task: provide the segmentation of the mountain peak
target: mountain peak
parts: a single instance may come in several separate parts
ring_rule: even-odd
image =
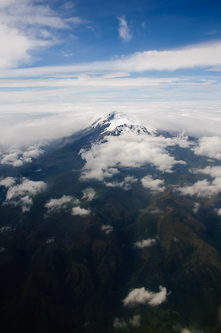
[[[151,132],[155,132],[155,130],[151,128],[147,128],[139,123],[137,123],[129,118],[125,113],[116,111],[113,111],[108,114],[101,117],[95,122],[93,123],[92,127],[96,128],[97,127],[105,127],[103,133],[106,132],[111,132],[116,135],[116,134],[120,134],[123,131],[131,131],[140,133],[141,132],[149,133]]]

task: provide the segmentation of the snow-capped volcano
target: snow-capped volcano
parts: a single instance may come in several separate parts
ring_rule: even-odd
[[[97,121],[93,123],[92,127],[95,128],[99,128],[103,127],[104,128],[103,133],[109,132],[113,135],[118,135],[122,132],[126,132],[130,131],[138,133],[143,133],[152,134],[156,132],[157,131],[153,128],[149,127],[148,128],[130,119],[125,113],[121,112],[114,111],[105,116],[100,117]]]

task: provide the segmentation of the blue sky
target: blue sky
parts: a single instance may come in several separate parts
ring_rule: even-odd
[[[170,116],[175,104],[184,105],[189,110],[193,110],[192,104],[203,105],[204,111],[213,116],[213,123],[217,124],[220,120],[218,115],[221,103],[221,88],[220,84],[221,62],[221,2],[213,0],[170,0],[135,0],[112,1],[90,0],[62,1],[53,0],[0,0],[0,41],[2,46],[0,54],[0,97],[2,126],[15,124],[15,119],[24,126],[23,118],[33,127],[34,119],[48,120],[48,114],[59,119],[58,114],[66,115],[66,109],[71,110],[72,116],[83,116],[88,113],[95,114],[97,109],[105,113],[116,109],[138,113],[142,110],[142,115],[147,110],[154,109],[153,103],[158,103],[158,111],[165,109],[165,119]],[[4,139],[11,132],[4,130]],[[180,121],[178,107],[176,123]],[[164,123],[171,123],[174,116]],[[212,113],[211,109],[216,110],[216,115]],[[187,124],[184,129],[188,129]]]

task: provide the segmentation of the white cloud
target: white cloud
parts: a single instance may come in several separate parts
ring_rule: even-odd
[[[199,146],[197,146],[193,148],[192,149],[196,155],[201,155],[216,159],[221,160],[221,137],[217,136],[213,136],[211,137],[203,137],[199,139]]]
[[[118,30],[119,34],[119,37],[125,41],[126,42],[128,42],[132,37],[131,33],[126,20],[125,21],[125,17],[118,17],[119,22],[119,26]]]
[[[116,330],[117,329],[121,330],[127,328],[127,325],[124,319],[120,318],[115,317],[117,318],[114,319],[113,326]]]
[[[134,247],[137,248],[144,249],[142,248],[150,247],[156,243],[156,239],[145,239],[147,240],[138,241],[134,243]]]
[[[31,163],[33,158],[36,158],[40,156],[40,154],[43,154],[44,152],[43,150],[38,147],[40,146],[36,144],[36,145],[28,147],[26,151],[22,152],[21,150],[11,149],[12,150],[8,153],[3,155],[2,156],[0,163],[3,164],[9,164],[14,166],[15,167],[19,167],[23,165],[25,163]]]
[[[46,184],[42,181],[33,181],[26,179],[28,178],[23,177],[21,183],[10,187],[7,193],[7,200],[10,200],[19,196],[23,196],[27,194],[32,195],[34,195],[46,189]]]
[[[187,135],[201,136],[206,134],[211,135],[220,133],[221,121],[220,113],[221,107],[220,102],[214,101],[195,102],[191,101],[181,102],[154,102],[137,100],[136,102],[120,101],[111,96],[105,95],[105,99],[95,100],[95,97],[88,97],[87,101],[69,102],[69,97],[73,98],[73,91],[65,91],[36,92],[14,92],[9,94],[7,98],[12,105],[2,105],[0,112],[0,143],[4,146],[0,148],[4,152],[9,153],[12,147],[16,147],[17,150],[37,142],[41,142],[42,138],[46,140],[51,140],[70,135],[77,131],[85,128],[93,123],[99,116],[115,110],[122,111],[136,121],[140,122],[145,126],[166,130],[170,132],[186,130]],[[53,96],[59,97],[58,103],[51,102],[47,104],[43,102],[41,93],[46,98]],[[0,97],[3,102],[8,92],[4,92]],[[24,105],[23,100],[28,98],[30,100]],[[78,99],[80,95],[76,94],[74,98]],[[198,126],[193,126],[197,122]]]
[[[127,297],[123,300],[123,304],[124,306],[135,307],[139,305],[140,304],[148,304],[152,306],[157,306],[166,301],[167,295],[167,289],[164,287],[160,286],[159,289],[161,290],[157,293],[156,293],[146,290],[144,287],[135,289],[130,292]]]
[[[87,201],[91,201],[95,198],[96,194],[95,190],[92,188],[90,187],[83,190],[83,195],[82,199],[86,199]]]
[[[202,181],[198,181],[191,186],[188,186],[178,187],[177,190],[182,193],[181,194],[185,195],[189,195],[191,196],[195,195],[199,197],[210,197],[215,194],[219,194],[217,193],[221,192],[221,177],[217,177],[211,182],[205,179]]]
[[[66,206],[66,204],[71,202],[73,204],[79,204],[79,200],[75,199],[74,197],[70,196],[63,195],[61,198],[57,199],[52,199],[48,202],[45,205],[45,207],[49,209],[51,212],[51,210],[55,210],[60,208]]]
[[[107,234],[108,234],[113,231],[113,227],[109,225],[102,225],[101,228],[102,232],[103,231]]]
[[[206,168],[202,169],[196,169],[192,171],[195,173],[199,173],[206,174],[210,175],[210,176],[215,178],[216,177],[221,177],[221,166],[211,166],[213,167],[207,166]]]
[[[214,209],[215,213],[219,216],[221,216],[221,208],[216,208],[218,209]]]
[[[177,161],[164,149],[168,146],[180,145],[180,139],[174,138],[167,138],[160,136],[149,135],[130,131],[124,131],[118,136],[106,136],[103,141],[92,145],[91,150],[80,150],[81,158],[87,160],[80,179],[93,179],[103,180],[107,177],[111,177],[119,171],[115,166],[136,168],[149,163],[157,167],[158,170],[165,172],[172,172],[173,165],[177,163],[185,164],[185,161]]]
[[[12,177],[7,177],[9,178],[6,178],[1,181],[1,185],[8,187],[5,204],[6,203],[10,203],[16,205],[21,205],[22,207],[23,212],[28,211],[33,202],[32,197],[38,194],[46,189],[46,185],[47,184],[42,181],[32,181],[24,177],[21,179],[20,183],[16,184],[10,178]],[[11,186],[9,187],[10,182]]]
[[[151,175],[147,175],[141,179],[141,184],[142,182],[143,187],[150,189],[153,193],[162,192],[165,190],[165,187],[163,186],[164,182],[164,180],[157,179],[153,179]]]
[[[111,182],[106,183],[104,184],[108,187],[118,187],[123,189],[123,190],[127,191],[131,189],[131,184],[135,182],[137,182],[138,179],[132,176],[126,176],[123,181],[119,182],[116,181],[111,183]]]
[[[91,211],[89,209],[85,209],[78,206],[77,207],[73,207],[72,210],[72,215],[79,215],[83,217],[84,216],[85,216],[89,215]]]
[[[12,177],[9,177],[5,178],[0,181],[0,185],[2,186],[6,186],[4,187],[8,188],[14,185],[15,183],[15,179]]]
[[[49,6],[34,0],[11,0],[6,2],[2,0],[0,6],[1,10],[0,17],[1,22],[0,27],[0,42],[4,47],[1,48],[0,61],[0,68],[6,68],[15,67],[22,64],[29,64],[32,59],[31,52],[34,50],[38,50],[43,47],[48,47],[61,42],[57,36],[58,29],[70,29],[74,24],[74,26],[85,23],[85,21],[78,17],[71,17],[67,19],[62,19],[57,12],[53,11]]]
[[[114,72],[122,71],[131,72],[140,72],[156,70],[160,71],[162,70],[171,71],[188,68],[206,68],[210,66],[221,65],[221,41],[216,42],[192,45],[184,48],[167,50],[161,51],[153,50],[142,52],[138,52],[126,57],[120,57],[113,60],[105,61],[99,61],[87,63],[80,63],[75,65],[27,68],[20,70],[6,71],[4,77],[8,77],[12,76],[14,77],[23,76],[35,77],[51,75],[54,76],[60,73],[64,74],[82,72],[105,72],[109,71]]]
[[[136,328],[139,328],[141,323],[141,316],[139,315],[134,315],[132,319],[129,321],[132,326]]]
[[[200,204],[196,202],[194,203],[193,212],[196,214],[197,213],[200,207]]]

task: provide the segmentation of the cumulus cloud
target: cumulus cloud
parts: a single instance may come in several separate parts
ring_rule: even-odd
[[[123,301],[123,305],[126,306],[131,307],[135,307],[139,305],[140,304],[148,304],[152,306],[157,306],[166,301],[167,295],[167,289],[164,287],[160,286],[159,289],[161,290],[157,293],[155,293],[147,290],[143,287],[141,288],[137,288],[131,291],[128,295]]]
[[[182,139],[180,143],[180,138],[167,138],[160,136],[149,135],[145,133],[139,133],[131,131],[123,131],[117,136],[105,136],[104,141],[93,144],[89,150],[81,150],[79,153],[86,162],[80,179],[93,179],[103,180],[107,177],[111,177],[119,171],[116,167],[126,167],[137,168],[148,163],[152,164],[159,170],[163,172],[172,172],[173,165],[178,163],[183,164],[187,164],[183,161],[177,161],[164,149],[168,146],[181,145],[186,145],[186,139]]]
[[[5,178],[0,181],[0,185],[2,186],[6,186],[4,187],[8,188],[15,184],[15,179],[12,177],[8,177],[6,178]]]
[[[14,166],[15,167],[19,167],[23,165],[25,163],[30,163],[33,161],[31,160],[40,156],[40,155],[44,153],[44,152],[40,147],[40,146],[36,144],[34,145],[29,147],[24,151],[20,150],[12,149],[11,150],[9,153],[3,154],[0,162],[2,164],[9,164]]]
[[[1,185],[6,187],[8,188],[6,196],[6,200],[5,203],[10,203],[16,205],[21,205],[23,212],[28,211],[33,202],[32,197],[38,194],[46,189],[46,185],[47,184],[42,181],[32,181],[24,177],[21,179],[19,183],[15,184],[15,180],[14,178],[14,183],[10,176],[6,178],[1,181]],[[11,183],[11,186],[8,185]]]
[[[124,319],[120,318],[115,317],[117,318],[114,319],[113,326],[116,330],[117,329],[121,330],[127,328],[127,324]]]
[[[199,145],[193,148],[192,149],[196,155],[200,155],[205,156],[216,159],[221,160],[221,137],[217,136],[213,136],[211,137],[203,137],[199,139]]]
[[[118,30],[119,34],[119,37],[125,41],[126,42],[128,42],[132,37],[132,35],[129,28],[126,20],[125,17],[118,17],[119,22],[119,26]]]
[[[196,202],[195,204],[194,202],[193,212],[196,214],[198,211],[200,207],[200,204]]]
[[[63,195],[61,198],[57,199],[52,199],[48,202],[45,205],[46,208],[51,211],[59,209],[62,207],[64,207],[69,203],[75,204],[79,204],[79,200],[74,198],[75,197]]]
[[[129,321],[132,326],[136,328],[139,328],[141,323],[141,316],[139,315],[134,315],[132,319]]]
[[[81,208],[80,206],[76,206],[78,207],[73,207],[72,210],[72,215],[79,215],[83,217],[89,215],[91,211],[88,209]]]
[[[180,194],[193,196],[195,195],[199,197],[210,197],[215,194],[219,194],[217,193],[221,192],[221,177],[217,177],[211,182],[205,179],[203,181],[199,181],[195,183],[191,186],[188,186],[178,187],[177,190],[178,191],[182,193]]]
[[[108,234],[113,231],[113,227],[110,225],[102,225],[101,228],[101,230],[105,232],[107,234]]]
[[[151,175],[147,175],[141,179],[141,184],[142,182],[143,187],[150,189],[153,193],[162,192],[166,189],[164,188],[166,187],[162,186],[164,184],[164,180],[157,179],[153,179]]]
[[[95,190],[92,188],[90,187],[83,190],[83,195],[82,199],[86,199],[87,201],[91,201],[95,198],[96,194]]]
[[[207,166],[206,168],[202,169],[196,169],[192,172],[197,173],[207,174],[210,175],[210,176],[215,178],[216,177],[221,177],[221,166]]]
[[[142,248],[150,247],[156,243],[156,239],[148,239],[140,241],[134,243],[134,247],[137,248],[144,249]]]
[[[112,182],[105,183],[107,187],[116,187],[121,188],[126,191],[130,190],[131,188],[131,184],[135,182],[137,182],[138,179],[132,176],[126,176],[123,181],[119,182],[116,181],[111,183]]]

